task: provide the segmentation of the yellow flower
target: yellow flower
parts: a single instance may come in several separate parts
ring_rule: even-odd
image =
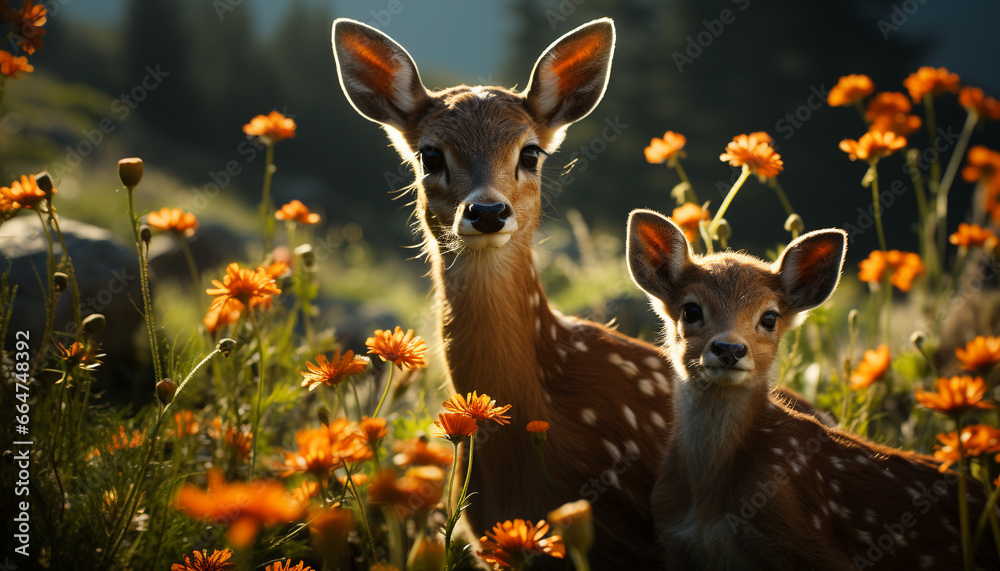
[[[374,335],[366,340],[369,354],[377,355],[384,361],[390,361],[402,369],[415,369],[424,367],[426,363],[425,355],[427,348],[423,338],[415,335],[412,329],[405,332],[397,325],[394,331],[375,330]]]

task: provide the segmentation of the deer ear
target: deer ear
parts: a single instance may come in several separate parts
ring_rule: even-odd
[[[603,18],[584,25],[568,33],[553,43],[536,62],[526,92],[527,103],[537,119],[552,129],[557,129],[583,118],[595,108],[602,98],[608,82],[615,43],[615,28],[611,19]]]
[[[819,306],[830,297],[838,285],[846,254],[847,234],[841,229],[827,229],[815,231],[802,235],[787,246],[776,264],[786,305],[791,309],[797,312],[805,311]]]
[[[375,28],[353,20],[341,18],[334,22],[332,32],[333,49],[341,87],[354,108],[367,119],[391,126],[398,130],[404,130],[410,118],[422,108],[428,99],[428,94],[420,79],[418,71],[411,57],[400,45]]]
[[[629,271],[635,283],[649,295],[663,300],[671,297],[677,289],[683,269],[691,262],[690,245],[682,230],[673,222],[659,213],[649,210],[634,210],[629,217],[627,235],[627,259]]]

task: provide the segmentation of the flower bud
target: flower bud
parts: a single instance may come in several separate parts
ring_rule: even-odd
[[[915,331],[910,337],[910,341],[918,350],[922,352],[925,344],[927,340],[927,336],[925,332],[921,331]]]
[[[143,174],[143,161],[139,158],[126,158],[120,160],[118,164],[119,174],[120,179],[127,188],[131,189],[138,185],[142,178]]]
[[[294,253],[301,258],[305,267],[310,270],[315,267],[315,254],[310,244],[303,244],[296,248],[295,249]]]
[[[716,231],[716,236],[723,244],[727,243],[732,235],[732,229],[727,220],[723,218],[720,221],[720,223]]]
[[[224,357],[228,357],[236,344],[236,341],[230,338],[222,338],[218,343],[216,349],[221,352]]]
[[[567,503],[553,511],[549,512],[547,516],[547,521],[556,528],[565,545],[569,549],[575,549],[585,556],[588,552],[593,542],[594,535],[591,504],[586,500],[581,499],[575,502]]]
[[[316,413],[318,418],[323,425],[328,426],[330,422],[330,411],[326,406],[321,404],[317,409]]]
[[[15,457],[14,453],[10,450],[5,450],[2,455],[4,462],[10,465],[14,464]]]
[[[56,293],[60,293],[64,292],[68,288],[69,280],[68,275],[62,272],[55,272],[53,275],[53,286]]]
[[[140,238],[144,245],[148,248],[151,238],[151,228],[147,225],[144,224],[140,226]]]
[[[103,314],[96,313],[87,317],[82,320],[82,330],[87,337],[94,338],[100,335],[106,326],[106,320]]]
[[[51,202],[51,197],[55,192],[53,181],[50,174],[46,171],[44,171],[36,175],[36,183],[40,190],[42,190],[45,194],[45,199]]]
[[[784,229],[797,237],[799,235],[804,231],[804,223],[800,215],[794,212],[793,214],[789,215],[784,224]]]
[[[856,329],[859,312],[857,309],[851,309],[848,315],[848,324],[851,331],[853,331]]]
[[[157,383],[156,388],[157,395],[161,403],[165,406],[171,402],[176,392],[177,386],[175,382],[168,378],[165,378]]]
[[[671,189],[671,196],[674,198],[678,205],[683,205],[686,200],[691,188],[690,182],[680,182]]]
[[[443,571],[445,564],[445,547],[443,543],[428,535],[424,535],[415,542],[408,555],[405,569],[408,571]]]

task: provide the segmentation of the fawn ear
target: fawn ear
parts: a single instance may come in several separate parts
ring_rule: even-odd
[[[830,297],[838,285],[846,254],[847,234],[841,229],[827,229],[810,232],[801,236],[788,245],[775,265],[779,275],[785,303],[791,309],[797,312],[805,311],[819,306]]]
[[[611,18],[602,18],[576,28],[551,44],[536,62],[526,92],[526,100],[529,107],[540,122],[553,129],[557,129],[581,119],[590,113],[602,99],[609,78],[615,43],[615,29]]]
[[[415,64],[407,52],[397,43],[377,29],[354,20],[339,18],[333,22],[332,35],[333,48],[341,87],[354,108],[366,119],[388,125],[402,132],[412,116],[421,109],[428,99],[428,94],[421,81]]]
[[[669,299],[676,290],[683,270],[690,263],[691,255],[689,242],[680,228],[673,222],[659,213],[649,210],[635,210],[629,215],[627,235],[627,260],[629,271],[635,283],[648,294],[662,300]]]

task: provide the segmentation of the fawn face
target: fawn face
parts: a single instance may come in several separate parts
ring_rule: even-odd
[[[629,270],[636,284],[648,294],[654,307],[665,323],[665,352],[681,379],[687,379],[704,388],[765,384],[772,378],[781,334],[799,324],[807,311],[823,303],[837,287],[846,251],[846,235],[841,230],[822,230],[805,234],[790,244],[776,263],[770,264],[748,255],[728,252],[702,256],[693,254],[683,233],[672,221],[652,211],[636,210],[630,215],[627,246]]]
[[[424,88],[413,60],[403,48],[378,30],[353,20],[339,19],[333,25],[333,44],[341,85],[350,102],[361,115],[384,126],[401,156],[411,163],[416,174],[417,214],[439,244],[477,249],[501,248],[515,235],[526,236],[525,242],[530,246],[530,236],[537,224],[541,201],[541,168],[546,156],[556,151],[568,125],[588,115],[601,99],[608,81],[615,40],[614,27],[610,19],[597,20],[568,33],[549,47],[537,61],[526,91],[517,94],[502,88],[461,86],[434,93]]]

